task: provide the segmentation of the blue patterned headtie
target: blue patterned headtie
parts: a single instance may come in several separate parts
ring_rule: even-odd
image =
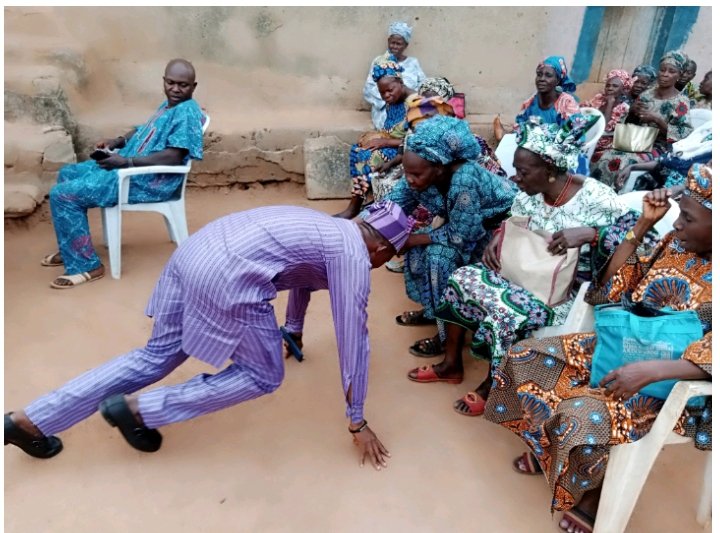
[[[387,53],[377,59],[373,65],[372,78],[377,83],[382,77],[389,77],[402,78],[401,74],[404,70],[397,60],[394,55]]]
[[[695,200],[708,209],[712,210],[712,168],[706,165],[696,163],[691,168],[688,174],[687,181],[687,185],[684,194]]]

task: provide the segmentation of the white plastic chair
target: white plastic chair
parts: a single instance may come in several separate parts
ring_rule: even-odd
[[[185,190],[188,176],[191,169],[191,159],[186,165],[174,166],[161,165],[137,167],[118,170],[118,202],[116,206],[101,209],[104,241],[108,249],[111,274],[114,279],[120,279],[121,275],[122,211],[146,211],[157,212],[163,215],[171,240],[179,246],[188,236],[188,231],[185,210]],[[144,174],[184,174],[179,197],[164,202],[142,203],[129,204],[128,197],[131,176]],[[202,129],[204,135],[210,123],[210,117],[205,114]]]
[[[517,174],[513,164],[514,158],[514,154],[517,148],[516,136],[515,133],[509,133],[504,135],[500,142],[495,150],[495,153],[502,167],[506,172],[508,178]]]
[[[697,108],[688,110],[688,118],[690,123],[693,128],[696,128],[701,125],[712,119],[712,111],[708,109],[700,108]]]
[[[633,510],[652,467],[660,451],[664,445],[690,443],[692,439],[677,435],[673,430],[689,399],[698,396],[710,396],[712,392],[712,383],[707,381],[680,381],[675,385],[647,435],[634,443],[613,446],[610,451],[610,456],[605,475],[600,501],[594,528],[594,533],[620,533],[625,530]],[[711,517],[711,452],[706,452],[707,456],[696,519],[701,526],[706,526]]]
[[[586,115],[596,115],[600,118],[586,134],[586,140],[581,151],[588,156],[588,160],[593,154],[597,144],[604,132],[606,124],[605,116],[597,109],[588,107],[581,107],[580,112]]]

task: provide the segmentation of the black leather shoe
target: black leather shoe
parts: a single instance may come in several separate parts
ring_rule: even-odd
[[[4,417],[4,433],[5,445],[12,444],[20,448],[27,454],[37,458],[47,459],[56,455],[62,451],[63,447],[61,440],[54,436],[38,438],[24,431],[11,420],[11,413],[6,413]]]
[[[154,452],[160,449],[162,441],[162,436],[158,430],[148,428],[144,425],[139,423],[129,408],[123,394],[108,397],[99,404],[99,411],[108,423],[113,427],[117,427],[127,442],[135,449],[146,452]]]

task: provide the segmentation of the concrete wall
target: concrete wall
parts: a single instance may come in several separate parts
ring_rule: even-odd
[[[53,37],[82,52],[84,59],[84,84],[71,103],[79,112],[121,101],[134,108],[136,104],[153,105],[160,96],[160,71],[168,57],[186,57],[197,65],[199,85],[196,96],[215,116],[213,128],[231,128],[237,120],[261,127],[268,110],[321,107],[353,110],[364,106],[361,92],[371,59],[385,50],[387,22],[397,19],[408,21],[415,29],[408,53],[419,58],[427,75],[444,75],[467,94],[468,110],[473,113],[515,113],[519,103],[533,91],[534,66],[545,54],[564,54],[571,63],[585,8],[411,7],[372,8],[368,7],[210,7],[90,8],[78,7],[34,8],[6,8],[6,41],[14,30],[42,36],[39,45]]]
[[[706,72],[712,69],[712,7],[700,7],[697,21],[693,28],[683,49],[688,54],[691,59],[695,60],[698,66],[697,75],[694,82],[699,83]]]

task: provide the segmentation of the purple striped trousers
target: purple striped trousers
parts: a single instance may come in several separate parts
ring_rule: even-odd
[[[231,358],[232,363],[216,374],[200,374],[181,384],[159,387],[139,395],[139,410],[146,427],[155,428],[212,412],[273,392],[281,384],[284,374],[281,336],[273,313],[269,313],[264,321],[248,325],[242,336],[241,343]],[[46,436],[61,432],[93,414],[101,401],[112,395],[133,393],[162,379],[187,359],[188,355],[182,351],[182,321],[170,319],[165,315],[156,319],[151,337],[145,347],[133,350],[81,375],[55,390],[34,401],[24,410],[28,417]]]

